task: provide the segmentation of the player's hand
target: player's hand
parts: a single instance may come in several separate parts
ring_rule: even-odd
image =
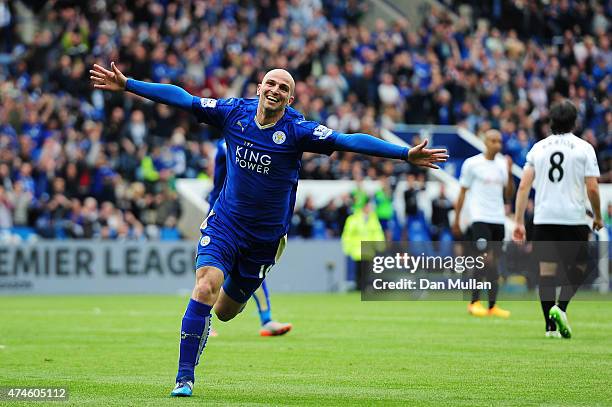
[[[425,149],[425,146],[429,143],[425,139],[423,142],[409,150],[407,160],[410,163],[418,166],[431,168],[436,169],[440,168],[434,163],[445,162],[448,157],[446,149]]]
[[[601,217],[597,217],[599,218],[595,218],[593,222],[593,230],[596,231],[597,231],[603,228],[604,225]]]
[[[460,226],[458,222],[454,222],[452,226],[452,233],[455,238],[461,238],[462,236],[462,232]]]
[[[518,243],[522,243],[525,241],[526,237],[526,233],[525,226],[522,224],[516,224],[514,229],[513,232],[512,237],[513,241]]]
[[[92,67],[95,69],[90,70],[90,78],[93,83],[94,88],[99,89],[113,91],[121,91],[125,90],[127,79],[125,75],[118,69],[114,62],[111,62],[111,70],[108,70],[101,66],[96,64]]]

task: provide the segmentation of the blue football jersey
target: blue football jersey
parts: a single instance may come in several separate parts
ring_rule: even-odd
[[[295,202],[302,152],[330,154],[334,151],[334,143],[338,133],[316,122],[306,121],[302,115],[294,109],[287,107],[284,116],[274,125],[260,127],[255,119],[258,99],[222,99],[194,98],[192,109],[199,121],[212,125],[221,129],[227,147],[226,161],[227,176],[213,207],[214,212],[243,239],[259,241],[276,241],[287,233]]]

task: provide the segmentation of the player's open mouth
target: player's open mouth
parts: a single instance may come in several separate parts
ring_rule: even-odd
[[[267,100],[272,101],[270,102],[277,103],[278,101],[278,99],[271,96],[267,96],[267,98],[266,96]]]

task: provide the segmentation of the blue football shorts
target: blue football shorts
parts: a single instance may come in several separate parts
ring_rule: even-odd
[[[279,259],[286,245],[287,240],[286,236],[275,242],[255,242],[242,239],[238,234],[212,211],[200,226],[201,232],[201,237],[198,243],[196,262],[196,270],[205,266],[212,266],[220,269],[224,274],[225,280],[222,288],[228,296],[239,303],[245,303],[259,287],[272,267]]]

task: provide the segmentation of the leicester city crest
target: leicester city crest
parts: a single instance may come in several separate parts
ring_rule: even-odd
[[[286,140],[286,136],[284,132],[280,131],[275,131],[277,132],[274,132],[272,137],[273,141],[277,144],[282,144]]]

